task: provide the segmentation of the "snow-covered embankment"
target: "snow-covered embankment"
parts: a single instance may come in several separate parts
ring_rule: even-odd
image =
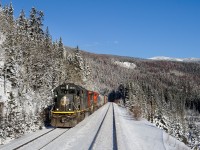
[[[115,104],[115,109],[116,123],[117,131],[118,145],[119,149],[125,149],[129,150],[133,149],[140,150],[187,150],[191,149],[189,148],[183,143],[177,140],[152,124],[147,121],[143,119],[139,121],[134,120],[132,116],[128,113],[126,109],[120,107]]]

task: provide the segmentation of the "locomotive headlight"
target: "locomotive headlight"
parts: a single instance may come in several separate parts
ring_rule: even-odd
[[[66,96],[62,97],[62,98],[60,102],[62,106],[65,106],[67,104],[68,100]]]
[[[69,107],[69,111],[71,111],[71,109]]]
[[[56,110],[58,111],[60,109],[57,108]]]
[[[54,96],[57,97],[57,95]]]

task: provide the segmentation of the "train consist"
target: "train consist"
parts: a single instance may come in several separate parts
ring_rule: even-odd
[[[71,127],[75,126],[78,122],[82,121],[85,117],[89,115],[99,108],[101,106],[107,102],[107,98],[108,97],[99,95],[99,93],[92,91],[87,90],[84,88],[80,86],[76,85],[72,83],[69,83],[61,85],[54,89],[54,104],[51,111],[51,118],[50,116],[51,121],[51,125],[55,127]]]

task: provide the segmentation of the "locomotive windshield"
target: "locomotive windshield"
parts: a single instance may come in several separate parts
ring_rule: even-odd
[[[75,94],[76,92],[76,90],[74,89],[67,89],[69,90],[65,89],[62,89],[61,92],[63,94]]]
[[[72,106],[73,100],[73,95],[64,95],[60,100],[60,104],[59,105],[61,106],[57,106],[60,108],[57,108],[57,110],[62,111],[70,111],[74,108],[72,108],[73,104]]]
[[[69,92],[69,94],[75,94],[75,89],[70,89]]]

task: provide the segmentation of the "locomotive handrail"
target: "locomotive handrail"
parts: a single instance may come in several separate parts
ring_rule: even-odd
[[[74,102],[72,102],[73,105],[77,112],[79,109],[77,109],[77,108],[74,104]]]

